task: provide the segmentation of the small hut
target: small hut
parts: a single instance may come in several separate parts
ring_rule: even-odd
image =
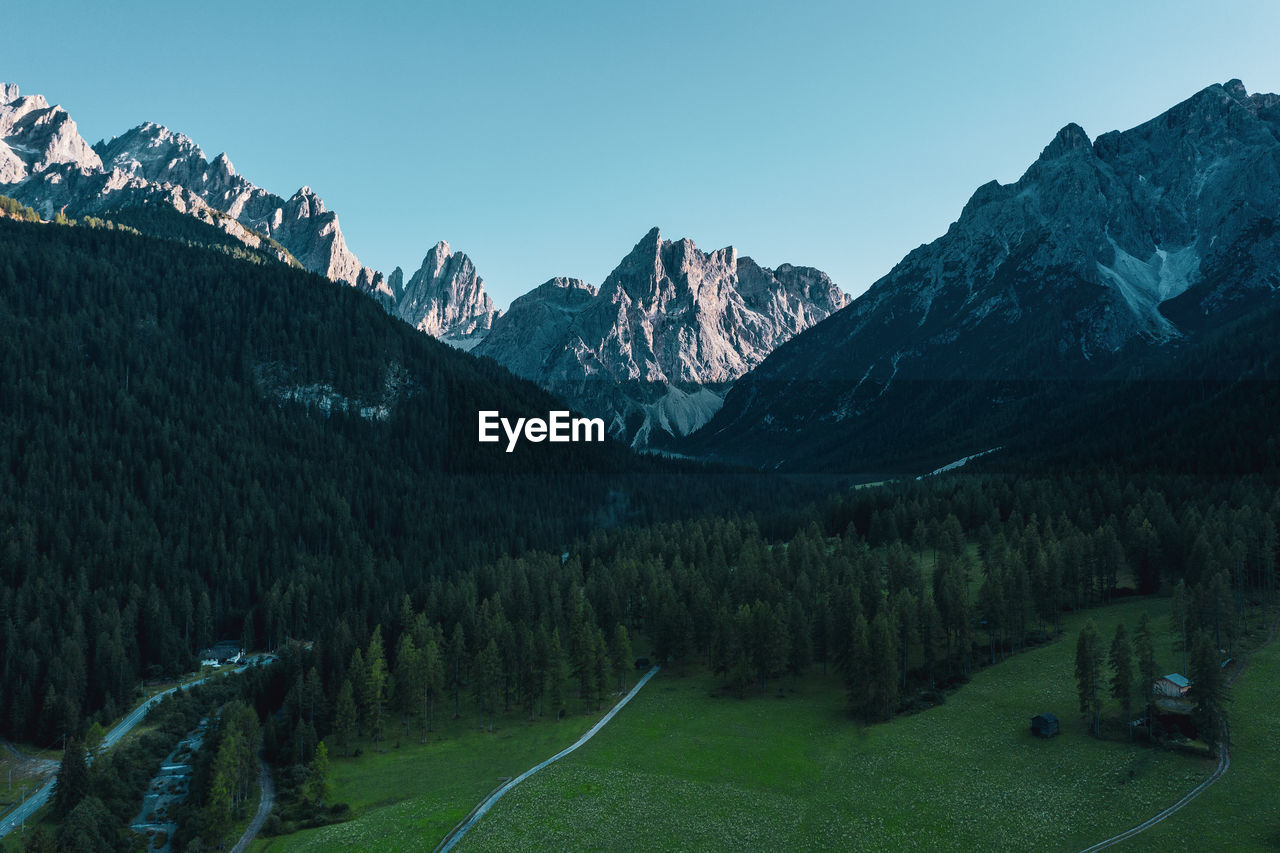
[[[1156,680],[1152,686],[1153,695],[1176,698],[1185,697],[1189,692],[1191,685],[1190,681],[1183,675],[1176,673],[1171,673]]]
[[[1039,737],[1048,738],[1058,734],[1059,732],[1059,722],[1056,716],[1052,713],[1045,713],[1034,716],[1031,720],[1031,729],[1033,734]]]

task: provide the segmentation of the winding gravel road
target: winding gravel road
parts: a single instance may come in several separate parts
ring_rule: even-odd
[[[230,853],[244,853],[264,824],[274,805],[274,788],[266,762],[260,756],[260,766],[259,783],[261,791],[259,806],[254,818]]]
[[[635,685],[604,717],[570,746],[505,783],[491,794],[476,807],[464,821],[457,826],[442,840],[432,853],[448,853],[484,814],[503,796],[518,784],[552,763],[574,752],[598,733],[639,691],[659,670],[659,666],[653,666]]]

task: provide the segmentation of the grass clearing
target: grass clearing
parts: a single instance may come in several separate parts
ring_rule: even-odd
[[[1241,677],[1231,687],[1232,702],[1227,711],[1232,732],[1231,765],[1226,774],[1201,796],[1166,821],[1139,836],[1143,847],[1170,851],[1206,849],[1205,839],[1217,839],[1235,851],[1280,850],[1280,727],[1276,723],[1276,713],[1280,705],[1280,639],[1254,653]]]
[[[430,849],[504,779],[515,776],[574,742],[602,716],[607,709],[598,714],[567,716],[558,722],[544,719],[531,723],[518,711],[500,717],[494,733],[479,730],[475,716],[454,720],[438,713],[436,729],[427,744],[419,744],[417,733],[406,739],[402,728],[389,727],[382,754],[374,751],[369,743],[363,743],[364,755],[344,760],[339,749],[330,744],[335,802],[348,802],[354,815],[351,821],[255,841],[252,851],[311,851],[336,850],[418,851]]]
[[[1062,639],[981,671],[943,706],[880,726],[859,727],[844,714],[844,696],[837,679],[811,675],[780,699],[764,695],[743,701],[712,697],[713,676],[658,677],[593,742],[514,789],[461,841],[460,850],[767,849],[960,850],[983,849],[1078,850],[1138,823],[1173,802],[1213,771],[1211,759],[1120,741],[1099,741],[1088,737],[1078,711],[1074,671],[1075,635],[1089,617],[1107,642],[1120,621],[1132,632],[1142,611],[1150,612],[1157,627],[1166,625],[1167,599],[1126,601],[1070,618]],[[1059,714],[1063,734],[1045,742],[1029,733],[1029,717],[1044,710]],[[1161,667],[1177,668],[1170,637],[1158,650]]]

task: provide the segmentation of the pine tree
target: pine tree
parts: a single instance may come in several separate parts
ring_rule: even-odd
[[[388,679],[388,674],[380,624],[374,631],[365,658],[366,671],[365,716],[376,744],[380,745],[383,732],[383,725]]]
[[[434,706],[443,689],[444,674],[442,657],[439,646],[434,637],[428,641],[421,653],[423,680],[423,700],[426,706],[427,731],[434,731]]]
[[[449,642],[448,649],[449,677],[455,699],[455,719],[461,716],[460,709],[460,696],[463,683],[463,667],[466,654],[466,643],[464,630],[461,622],[456,623]]]
[[[1096,737],[1101,737],[1102,679],[1102,666],[1103,658],[1099,637],[1091,619],[1081,630],[1078,636],[1075,673],[1077,679],[1081,713],[1087,716],[1090,734]]]
[[[343,756],[348,757],[357,729],[357,709],[351,680],[347,678],[340,689],[337,702],[335,728],[338,739],[343,748]]]
[[[871,672],[869,636],[869,627],[864,615],[859,613],[854,622],[845,669],[845,677],[850,699],[851,710],[857,715],[865,719],[869,717],[872,705]]]
[[[356,648],[353,653],[347,674],[348,679],[353,689],[353,698],[357,712],[357,725],[359,731],[362,735],[368,724],[368,710],[369,702],[368,697],[369,673],[363,650]]]
[[[1124,720],[1127,724],[1130,719],[1132,707],[1133,653],[1123,624],[1118,624],[1110,650],[1110,661],[1112,672],[1110,687],[1112,697],[1120,701]]]
[[[493,731],[496,720],[496,712],[501,699],[502,683],[501,657],[495,639],[491,638],[488,643],[478,654],[473,669],[472,685],[483,724],[485,716],[489,716],[489,732]]]
[[[396,657],[395,677],[396,689],[396,704],[404,719],[406,736],[411,735],[411,725],[417,718],[425,729],[426,704],[422,700],[426,687],[425,662],[410,633],[404,632],[401,637]]]
[[[61,819],[69,814],[90,792],[91,784],[84,746],[78,739],[69,739],[65,748],[55,784],[53,809],[55,816]]]
[[[1154,641],[1149,615],[1144,612],[1140,619],[1136,636],[1139,683],[1149,732],[1151,724],[1151,703],[1153,686],[1157,675],[1157,665],[1154,649]]]
[[[568,676],[567,667],[558,629],[552,631],[548,648],[546,667],[549,697],[551,709],[559,720],[565,706],[564,683]]]
[[[1219,659],[1219,652],[1211,634],[1203,630],[1198,630],[1193,640],[1189,676],[1192,683],[1187,695],[1194,702],[1192,716],[1196,726],[1199,739],[1209,744],[1214,756],[1218,753],[1219,746],[1227,737],[1227,720],[1225,706],[1227,699],[1226,683]]]
[[[889,720],[896,709],[899,692],[899,657],[896,633],[889,617],[882,612],[877,614],[870,624],[868,654],[870,690],[871,695],[869,709],[872,720]]]
[[[626,692],[626,676],[632,665],[633,653],[629,635],[624,624],[618,623],[615,627],[612,640],[611,648],[613,669],[617,676],[619,692]]]

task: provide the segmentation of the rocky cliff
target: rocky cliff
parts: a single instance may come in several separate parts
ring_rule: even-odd
[[[1073,382],[1123,378],[1155,369],[1176,351],[1272,296],[1280,284],[1280,97],[1248,93],[1239,80],[1209,87],[1154,119],[1125,132],[1112,131],[1093,140],[1075,123],[1062,128],[1017,183],[979,187],[945,235],[912,252],[842,313],[779,348],[733,390],[720,413],[685,449],[770,466],[837,466],[856,471],[887,444],[913,435],[921,453],[932,447],[937,462],[988,449],[1036,423],[1049,399]]]
[[[730,247],[705,254],[690,240],[666,241],[655,227],[639,242],[597,290],[576,279],[552,279],[514,302],[475,351],[546,387],[585,412],[606,417],[610,432],[642,447],[671,436],[683,435],[704,424],[720,405],[729,385],[764,359],[774,347],[845,305],[847,298],[826,275],[814,269],[784,265],[775,271],[762,268]]]

